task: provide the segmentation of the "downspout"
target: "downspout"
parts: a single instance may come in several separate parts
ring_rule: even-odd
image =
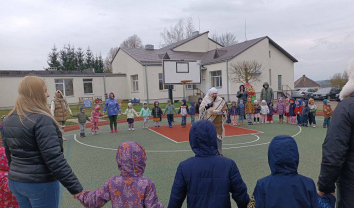
[[[107,77],[103,76],[104,88],[104,95],[106,95],[106,79],[105,78]]]
[[[227,60],[226,62],[226,66],[227,80],[226,78],[227,82],[227,102],[230,101],[229,86],[229,77],[228,62],[230,60]]]
[[[147,67],[148,66],[144,65],[145,69],[145,74],[146,88],[146,93],[147,99],[146,97],[147,100],[148,105],[149,103],[149,95],[148,84]]]

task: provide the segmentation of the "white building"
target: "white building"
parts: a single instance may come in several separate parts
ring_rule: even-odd
[[[245,60],[248,61],[255,60],[263,64],[262,83],[251,83],[255,88],[256,92],[259,94],[262,88],[263,82],[269,82],[275,94],[275,97],[282,95],[284,89],[294,89],[294,63],[298,61],[269,37],[263,37],[239,43],[225,48],[208,37],[208,31],[159,49],[154,49],[153,45],[148,45],[143,49],[120,48],[112,62],[113,73],[121,73],[126,74],[126,92],[127,98],[138,98],[151,102],[157,100],[165,102],[168,98],[167,85],[163,85],[163,77],[162,60],[166,55],[173,60],[187,60],[194,61],[201,60],[202,66],[202,81],[200,85],[191,86],[187,86],[187,88],[196,90],[187,90],[189,95],[198,92],[198,89],[205,93],[209,88],[214,87],[219,88],[219,94],[227,100],[236,100],[235,96],[241,83],[231,83],[228,74],[230,64]],[[183,89],[181,85],[174,85],[174,99],[181,99],[183,96]]]
[[[44,78],[47,83],[48,91],[53,98],[55,90],[62,90],[69,103],[78,103],[80,98],[87,97],[104,97],[105,93],[114,92],[117,98],[123,100],[135,98],[151,103],[156,100],[164,102],[168,99],[168,86],[163,83],[162,59],[166,56],[173,60],[186,60],[195,61],[200,60],[202,65],[201,84],[188,86],[186,96],[194,95],[201,96],[211,87],[218,87],[220,95],[229,101],[236,101],[236,94],[241,83],[231,83],[229,77],[229,66],[240,61],[255,60],[263,65],[262,78],[261,83],[251,83],[259,94],[264,82],[269,82],[276,96],[282,96],[285,91],[294,89],[294,64],[297,60],[267,36],[239,43],[225,48],[208,37],[208,31],[159,49],[154,49],[152,45],[148,45],[143,49],[136,49],[120,48],[117,53],[112,63],[113,70],[112,74],[85,72],[45,71],[0,71],[0,108],[8,108],[13,107],[18,95],[17,91],[20,80],[27,75],[36,75]],[[183,89],[181,85],[175,85],[173,93],[174,99],[179,100],[183,97]]]
[[[126,97],[125,90],[123,90],[126,85],[126,76],[123,74],[113,74],[86,72],[76,72],[54,71],[0,71],[0,109],[7,109],[13,107],[18,96],[18,86],[23,77],[30,75],[40,76],[46,81],[48,93],[50,94],[50,98],[48,98],[48,105],[53,98],[56,90],[62,90],[66,99],[70,103],[78,103],[80,98],[104,97],[105,93],[113,92],[117,94],[119,93],[119,97]]]

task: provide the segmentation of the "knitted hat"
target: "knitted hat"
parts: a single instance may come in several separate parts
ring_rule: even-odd
[[[254,103],[257,104],[258,104],[258,100],[254,100]]]
[[[328,104],[328,100],[326,99],[324,99],[323,102],[323,104],[327,105]]]
[[[84,111],[85,107],[83,106],[80,107],[80,111],[81,113],[83,109]]]

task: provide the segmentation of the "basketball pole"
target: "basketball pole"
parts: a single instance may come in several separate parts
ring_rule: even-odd
[[[170,98],[172,105],[174,103],[173,98],[173,88],[172,90],[173,85],[168,85],[168,92],[169,100]]]

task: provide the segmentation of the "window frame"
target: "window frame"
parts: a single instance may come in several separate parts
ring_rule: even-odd
[[[278,75],[278,91],[281,91],[282,89],[282,75]],[[280,84],[279,82],[280,80]],[[280,79],[279,80],[279,78],[280,78]]]
[[[84,78],[83,80],[84,94],[86,95],[90,95],[94,94],[94,90],[93,79],[91,78]],[[85,84],[88,84],[86,83],[91,83],[92,92],[90,93],[86,93],[85,90]],[[90,81],[84,81],[86,80],[92,80]]]
[[[139,91],[139,79],[138,74],[134,74],[136,75],[131,75],[131,92],[136,93],[140,92]],[[134,79],[136,76],[136,80]]]
[[[222,88],[222,70],[219,70],[215,71],[211,71],[210,74],[211,80],[210,78],[211,82],[211,87],[220,88]],[[218,78],[218,85],[216,84],[214,84],[214,78]],[[212,75],[215,73],[219,73],[220,71],[220,75]]]
[[[62,91],[64,97],[73,97],[75,96],[74,85],[74,79],[54,79],[55,88],[56,92],[58,89],[57,90],[57,85],[61,85],[63,86],[61,91]],[[66,95],[66,87],[65,80],[71,80],[72,84],[72,95]],[[56,82],[58,81],[62,80],[61,81],[63,82]]]
[[[170,85],[165,85],[163,79],[163,73],[158,73],[158,78],[159,82],[158,87],[159,87],[159,91],[168,91],[169,87],[168,86]],[[160,80],[162,84],[162,87],[163,89],[160,88]],[[174,85],[172,85],[172,90],[174,90]],[[161,79],[160,77],[161,74]]]

